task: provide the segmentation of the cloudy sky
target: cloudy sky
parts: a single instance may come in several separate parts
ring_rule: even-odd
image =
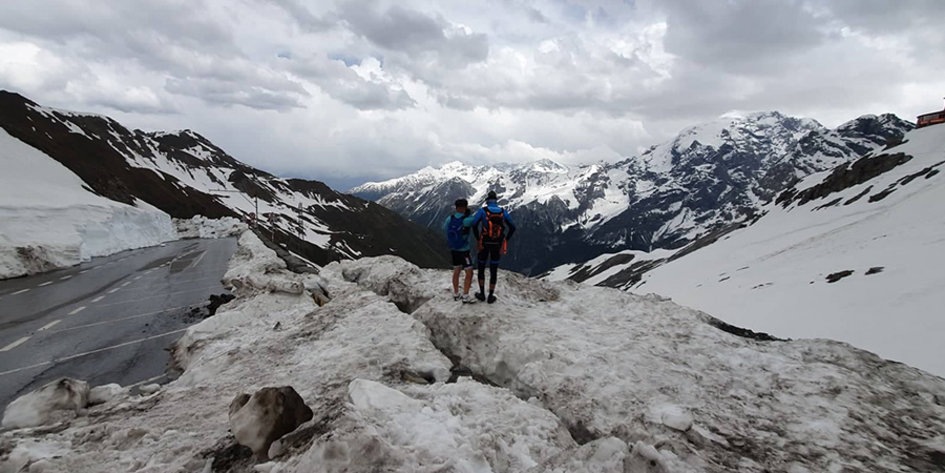
[[[148,130],[190,128],[200,132],[239,159],[281,175],[316,178],[343,189],[367,180],[391,177],[452,160],[479,163],[551,158],[569,164],[630,156],[675,134],[681,128],[731,111],[776,110],[817,119],[830,127],[865,113],[893,112],[912,120],[916,114],[941,108],[945,89],[945,1],[831,0],[582,0],[398,1],[266,0],[9,0],[0,2],[0,88],[17,91],[45,105],[110,115],[127,125]]]

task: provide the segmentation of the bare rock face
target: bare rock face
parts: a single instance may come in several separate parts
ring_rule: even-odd
[[[247,394],[240,394],[232,401],[229,410],[230,428],[238,443],[250,448],[259,459],[268,458],[268,451],[272,443],[284,435],[293,431],[300,425],[310,420],[313,416],[313,412],[304,402],[300,395],[290,386],[282,387],[264,387],[251,396]]]
[[[86,407],[89,402],[89,385],[84,381],[67,378],[61,378],[14,400],[5,410],[2,422],[2,427],[12,429],[16,428],[33,427],[48,424],[58,420],[63,411],[75,412]]]

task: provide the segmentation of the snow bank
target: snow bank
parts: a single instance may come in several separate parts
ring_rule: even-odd
[[[89,402],[89,387],[87,382],[64,378],[47,384],[37,390],[20,397],[9,404],[3,413],[2,428],[14,428],[33,427],[49,423],[54,419],[67,411],[74,415],[77,411],[86,407]]]
[[[190,328],[174,349],[183,374],[151,395],[115,398],[89,408],[87,414],[41,429],[23,429],[0,433],[0,472],[40,469],[45,472],[100,471],[430,472],[552,472],[825,471],[934,470],[945,448],[945,381],[834,341],[762,342],[718,330],[709,316],[656,297],[641,297],[613,290],[503,276],[497,305],[460,305],[449,296],[447,271],[421,270],[393,256],[333,263],[318,276],[289,274],[253,234],[245,233],[228,272],[239,296],[211,317]],[[272,444],[265,464],[237,448],[228,430],[228,409],[235,395],[267,386],[292,386],[314,413],[312,419]],[[301,284],[302,293],[274,291],[269,278]],[[332,296],[320,307],[309,286]]]
[[[173,219],[174,225],[180,239],[202,238],[207,238],[212,239],[238,236],[248,229],[248,225],[236,218],[232,217],[225,217],[218,219],[213,219],[205,217],[200,214],[189,219]]]
[[[130,206],[98,196],[84,189],[85,183],[69,170],[43,153],[12,137],[0,128],[0,189],[4,189],[0,196],[0,279],[25,275],[77,264],[93,257],[106,255],[125,250],[155,245],[165,241],[176,239],[176,233],[167,214],[143,202]]]
[[[632,291],[642,293],[654,292],[669,297],[683,305],[704,310],[732,324],[785,337],[828,338],[846,342],[945,377],[945,316],[945,237],[945,125],[917,129],[905,135],[906,142],[883,153],[902,153],[913,158],[882,174],[801,205],[793,204],[787,208],[773,202],[756,223],[731,233],[716,242],[648,272]],[[832,171],[809,177],[796,188],[801,192],[825,181]],[[829,275],[850,271],[849,277],[834,281]]]
[[[611,289],[538,281],[508,274],[500,283],[500,301],[495,305],[460,306],[454,303],[444,288],[448,280],[444,273],[417,269],[404,262],[381,258],[331,264],[321,274],[355,280],[372,290],[386,290],[391,298],[419,305],[412,314],[430,329],[435,344],[469,369],[516,393],[520,398],[534,400],[562,418],[576,440],[585,441],[614,436],[633,446],[630,463],[649,459],[669,471],[797,471],[882,470],[908,465],[925,472],[940,466],[945,436],[945,380],[907,366],[887,361],[845,344],[826,340],[762,341],[739,337],[716,328],[711,317],[655,296],[638,296]]]

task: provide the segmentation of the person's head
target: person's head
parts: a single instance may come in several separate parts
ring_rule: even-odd
[[[457,199],[455,202],[455,207],[456,211],[460,212],[464,212],[466,211],[468,207],[468,203],[466,199]]]
[[[498,200],[497,195],[495,191],[490,190],[487,196],[487,202],[489,201],[493,201]]]

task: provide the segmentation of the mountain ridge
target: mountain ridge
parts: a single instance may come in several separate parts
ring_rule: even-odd
[[[806,176],[852,160],[864,153],[898,139],[914,125],[891,114],[864,115],[829,130],[814,119],[789,117],[777,112],[759,112],[740,116],[729,116],[683,129],[675,138],[651,147],[638,156],[611,163],[602,162],[570,167],[548,160],[519,164],[470,166],[456,161],[437,167],[428,166],[412,174],[380,182],[369,182],[350,190],[353,194],[373,200],[423,225],[436,228],[448,213],[453,200],[463,196],[478,205],[490,189],[498,191],[501,205],[507,205],[534,244],[513,247],[509,259],[510,267],[533,275],[564,263],[585,261],[604,253],[629,249],[678,248],[724,226],[753,218],[760,207],[782,190]]]
[[[17,93],[0,90],[0,126],[13,137],[60,163],[80,178],[92,193],[132,206],[145,202],[176,218],[189,218],[199,214],[213,219],[228,216],[251,220],[259,207],[260,227],[288,248],[316,264],[324,264],[344,258],[395,253],[422,266],[442,266],[446,264],[440,235],[402,220],[400,216],[372,202],[337,192],[319,181],[280,178],[237,160],[197,132],[187,129],[174,132],[131,130],[106,116],[46,108]],[[410,236],[392,232],[390,228],[409,228]]]

